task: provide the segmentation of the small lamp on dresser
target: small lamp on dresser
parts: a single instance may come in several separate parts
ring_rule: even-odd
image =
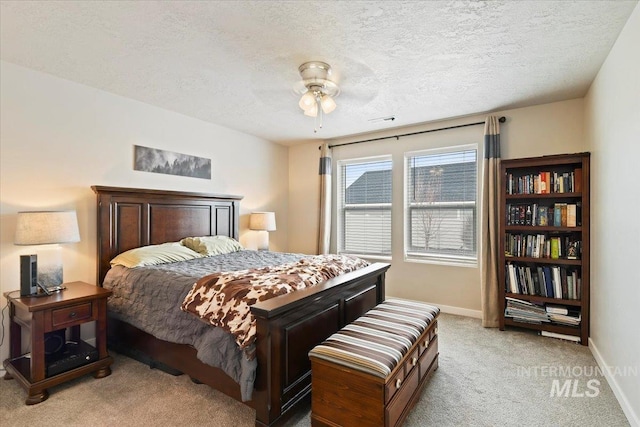
[[[276,221],[274,212],[253,212],[250,217],[249,229],[258,231],[259,237],[258,250],[269,250],[269,238],[268,231],[276,231]]]
[[[18,212],[16,232],[14,244],[26,246],[39,245],[49,245],[80,242],[80,239],[76,211],[35,211],[31,212]],[[57,287],[63,283],[62,260],[58,248],[52,248],[41,252],[45,262],[37,263],[37,255],[21,255],[21,296],[27,296],[37,293],[36,288],[40,287],[44,292],[49,292],[52,288]]]

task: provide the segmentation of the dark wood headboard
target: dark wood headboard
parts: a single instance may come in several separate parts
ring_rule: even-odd
[[[239,239],[239,203],[243,196],[226,195],[113,187],[92,186],[93,191],[97,194],[98,272],[97,279],[100,286],[110,266],[110,260],[119,254],[132,248],[175,241],[192,236],[223,235]]]

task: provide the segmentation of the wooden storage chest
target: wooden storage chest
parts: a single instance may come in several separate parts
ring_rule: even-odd
[[[400,426],[418,398],[429,376],[438,366],[437,318],[440,312],[437,307],[411,301],[387,300],[329,338],[310,352],[312,368],[312,426]],[[409,338],[410,344],[400,352],[402,356],[393,358],[394,350],[388,347],[385,339],[400,340],[403,335]],[[372,328],[370,333],[363,328]],[[384,362],[376,364],[376,359]]]

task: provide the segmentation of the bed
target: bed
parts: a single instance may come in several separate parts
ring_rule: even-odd
[[[285,421],[299,402],[309,395],[311,388],[311,374],[308,353],[311,348],[382,301],[385,294],[385,274],[390,265],[382,263],[375,263],[311,287],[254,304],[250,310],[256,321],[255,359],[257,364],[251,400],[243,402],[256,410],[256,426],[278,425]],[[97,196],[98,236],[98,261],[97,282],[102,285],[110,268],[110,261],[116,256],[132,248],[178,241],[184,237],[220,235],[238,239],[240,196],[220,195],[185,192],[92,186]],[[115,316],[109,315],[108,338],[111,347],[148,362],[151,366],[162,366],[169,370],[190,376],[194,381],[204,383],[242,402],[241,385],[220,369],[201,362],[193,346],[159,339]]]

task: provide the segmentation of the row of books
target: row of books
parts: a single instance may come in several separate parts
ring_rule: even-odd
[[[581,256],[582,242],[569,236],[548,236],[544,234],[513,234],[507,233],[505,236],[505,256],[510,257],[548,258],[555,259],[563,258],[568,259],[579,259]]]
[[[508,173],[506,179],[506,190],[507,194],[544,194],[553,193],[580,192],[582,189],[582,168],[577,168],[571,172],[552,172],[542,171],[537,174],[533,174],[518,176]]]
[[[556,203],[552,206],[541,206],[536,203],[532,204],[506,204],[506,225],[548,226],[567,227],[572,227],[581,226],[582,208],[580,201],[574,204],[568,203]]]
[[[505,317],[513,319],[515,321],[523,323],[542,324],[548,323],[576,327],[580,325],[581,319],[581,314],[579,310],[530,302],[510,297],[506,297]],[[560,308],[564,309],[561,313],[556,310]]]
[[[573,269],[557,266],[542,266],[532,267],[525,265],[516,265],[512,263],[507,263],[505,274],[505,291],[509,293],[541,296],[551,298],[577,300],[581,298],[581,278],[577,269]]]

